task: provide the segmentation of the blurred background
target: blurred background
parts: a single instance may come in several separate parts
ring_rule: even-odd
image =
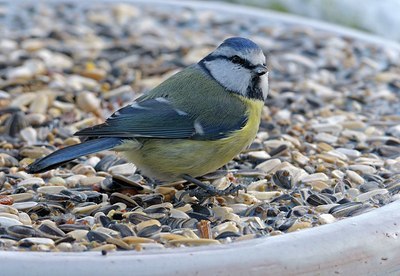
[[[400,8],[400,0],[366,0],[362,1],[350,0],[263,0],[226,0],[222,2],[227,2],[260,7],[286,13],[289,13],[333,23],[376,34],[389,39],[400,41],[400,33],[399,29],[400,23],[400,18],[399,14]]]

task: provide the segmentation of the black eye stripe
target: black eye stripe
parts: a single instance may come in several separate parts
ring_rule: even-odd
[[[243,59],[238,56],[228,57],[221,55],[211,56],[211,55],[204,58],[205,61],[210,61],[220,59],[228,60],[236,64],[240,64],[243,67],[250,70],[252,70],[257,67],[253,65],[247,60]],[[235,61],[233,60],[234,58],[235,60]]]
[[[233,63],[242,64],[242,65],[245,64],[245,60],[236,55],[234,56],[230,58],[229,58]]]

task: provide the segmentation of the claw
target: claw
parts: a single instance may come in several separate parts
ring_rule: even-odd
[[[185,195],[194,196],[200,199],[202,198],[214,196],[221,196],[232,195],[239,192],[241,190],[246,190],[246,188],[242,185],[234,185],[232,182],[226,189],[222,190],[217,190],[214,186],[208,185],[198,180],[187,175],[184,175],[183,178],[188,181],[198,186],[200,188],[187,191],[181,194],[180,199],[181,200]]]

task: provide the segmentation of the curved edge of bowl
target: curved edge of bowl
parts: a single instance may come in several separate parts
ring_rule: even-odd
[[[400,49],[400,43],[395,41],[383,38],[376,35],[365,32],[355,29],[326,22],[320,20],[312,19],[292,14],[273,11],[271,10],[235,4],[223,2],[209,2],[191,1],[193,0],[183,2],[178,0],[171,0],[163,2],[160,0],[151,0],[151,2],[156,2],[160,4],[167,2],[176,5],[184,5],[199,9],[211,9],[223,12],[235,13],[277,21],[289,24],[297,24],[309,26],[315,29],[335,33],[378,44],[383,44],[387,47],[392,47]],[[145,0],[129,0],[132,2],[149,2]],[[108,1],[110,0],[103,0]]]
[[[41,275],[56,271],[56,275],[120,275],[128,273],[136,273],[140,275],[271,275],[334,274],[372,274],[381,273],[394,274],[400,270],[400,211],[400,201],[395,201],[385,206],[359,216],[345,219],[331,224],[278,236],[258,239],[216,246],[206,246],[191,248],[180,248],[139,252],[133,251],[110,252],[103,256],[101,252],[61,253],[0,251],[1,269],[11,275],[24,275],[27,271],[31,275]]]
[[[400,271],[400,211],[400,201],[399,200],[365,214],[326,225],[283,235],[222,245],[134,252],[110,252],[104,256],[99,252],[65,253],[0,251],[1,271],[6,271],[8,275],[22,275],[28,273],[32,275],[54,274],[59,275],[116,275],[130,273],[144,275],[245,275],[259,275],[344,274],[358,274],[395,273]],[[213,2],[145,0],[130,0],[124,2],[135,3],[151,3],[159,5],[175,5],[201,9],[208,9],[251,16],[291,24],[301,24],[320,30],[336,33],[357,39],[400,49],[400,44],[372,35],[340,26],[281,13],[224,3]],[[112,0],[99,0],[103,2],[112,2]]]
[[[377,44],[382,44],[386,47],[391,47],[400,49],[400,43],[392,40],[379,37],[378,35],[372,34],[355,29],[326,22],[320,20],[312,19],[292,14],[280,12],[254,7],[224,2],[205,1],[195,0],[127,0],[123,0],[124,3],[133,3],[148,4],[162,6],[177,6],[203,10],[210,10],[219,11],[225,13],[237,14],[259,18],[263,18],[270,21],[275,21],[290,24],[298,24],[308,26],[314,29],[331,32],[369,42]],[[65,0],[69,2],[74,2],[78,4],[85,4],[80,0]],[[109,3],[115,2],[115,0],[98,0],[98,2]],[[59,0],[43,0],[50,2],[56,2]]]

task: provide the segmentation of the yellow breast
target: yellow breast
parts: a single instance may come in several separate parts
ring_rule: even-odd
[[[248,119],[246,125],[241,129],[235,132],[230,136],[215,142],[221,144],[226,152],[230,152],[233,154],[232,158],[239,153],[245,148],[249,146],[254,139],[256,135],[259,128],[260,121],[263,105],[262,101],[248,99],[248,98],[241,97],[242,101],[244,101],[247,107],[247,115]],[[231,149],[228,147],[232,147]]]
[[[228,137],[219,140],[211,141],[204,141],[184,139],[153,139],[143,140],[142,145],[139,150],[137,144],[129,151],[125,151],[124,154],[128,159],[139,167],[145,175],[162,180],[173,180],[180,179],[182,174],[187,174],[193,177],[197,177],[216,170],[230,161],[245,148],[249,146],[255,137],[258,131],[263,103],[262,101],[253,100],[241,97],[247,108],[247,115],[248,119],[246,125],[242,128],[234,132]]]

